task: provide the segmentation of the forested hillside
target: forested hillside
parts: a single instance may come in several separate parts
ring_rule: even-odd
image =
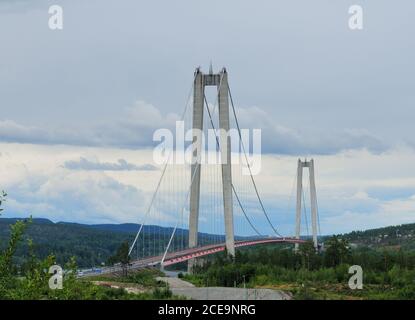
[[[33,219],[24,235],[25,240],[32,238],[36,255],[41,258],[46,258],[49,254],[53,254],[57,257],[57,262],[63,265],[74,255],[77,261],[78,266],[82,268],[96,266],[106,263],[109,258],[114,255],[120,245],[125,241],[132,242],[136,233],[139,228],[139,224],[110,224],[90,225],[62,222],[54,223],[47,219]],[[155,238],[167,243],[173,229],[150,225],[143,228],[144,237],[149,237],[154,241]],[[10,226],[18,220],[14,218],[0,218],[0,249],[4,249],[7,244],[6,242],[10,235]],[[19,246],[15,255],[16,263],[19,264],[23,261],[22,257],[27,253],[28,249],[27,241],[23,241]],[[175,241],[183,241],[187,242],[188,232],[177,229],[177,235],[183,235],[184,241],[179,236],[175,237]],[[212,238],[212,235],[204,234],[200,234],[202,244]],[[139,249],[142,253],[142,241],[139,241]],[[154,246],[162,248],[166,245]],[[215,236],[219,241],[221,236]]]
[[[90,225],[62,222],[54,223],[46,219],[34,219],[29,225],[24,237],[33,240],[36,254],[41,258],[45,258],[52,252],[57,258],[58,263],[64,264],[74,255],[77,259],[78,266],[83,268],[100,265],[107,262],[108,258],[115,254],[118,247],[125,241],[131,243],[139,227],[139,224],[110,224]],[[364,231],[355,231],[341,236],[353,246],[362,246],[375,248],[382,248],[415,250],[415,224],[400,225]],[[15,223],[17,219],[9,218],[0,218],[0,248],[4,248],[10,233],[10,225]],[[154,237],[154,233],[160,236],[161,241],[167,241],[172,229],[155,226],[144,226],[144,234],[148,237]],[[28,248],[27,241],[23,241],[16,253],[15,258],[18,265]],[[202,242],[208,240],[212,235],[201,234]],[[187,242],[187,230],[183,234]]]
[[[342,235],[342,237],[348,240],[353,246],[364,246],[374,248],[384,248],[397,249],[401,248],[407,250],[415,250],[415,223],[411,224],[407,224],[395,226],[390,226],[381,228],[362,231],[354,231],[350,233]]]
[[[133,235],[126,233],[95,229],[84,225],[65,223],[54,223],[45,219],[34,219],[27,229],[24,238],[33,240],[36,255],[43,259],[52,253],[57,257],[57,262],[63,265],[73,256],[76,256],[79,267],[87,267],[99,265],[103,262],[106,262],[109,257],[115,253],[117,249],[123,241],[127,240],[131,241]],[[10,234],[9,226],[17,220],[15,219],[0,219],[0,247],[4,249],[5,243]],[[15,257],[17,265],[21,262],[23,257],[28,250],[27,241],[23,241],[17,250]]]

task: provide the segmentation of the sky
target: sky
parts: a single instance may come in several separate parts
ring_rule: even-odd
[[[274,224],[287,234],[294,229],[294,200],[291,194],[297,158],[315,158],[321,231],[326,234],[405,223],[415,222],[415,138],[413,127],[415,96],[415,42],[413,37],[415,9],[413,1],[368,0],[224,1],[166,1],[62,0],[58,1],[0,0],[0,187],[9,193],[5,208],[6,216],[36,216],[53,220],[86,223],[108,223],[140,222],[162,170],[152,159],[153,133],[160,128],[173,128],[180,115],[190,90],[194,69],[199,66],[208,71],[211,62],[215,71],[226,67],[241,127],[262,129],[262,170],[256,179]],[[49,6],[54,4],[63,6],[64,29],[55,31],[48,29]],[[349,7],[355,4],[363,6],[364,30],[349,30]],[[174,224],[173,212],[166,212],[164,224]],[[266,223],[262,220],[260,227],[266,230]]]

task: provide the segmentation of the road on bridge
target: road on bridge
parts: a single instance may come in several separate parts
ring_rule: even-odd
[[[167,254],[164,261],[162,261],[163,257],[162,255],[144,258],[145,259],[136,260],[132,261],[128,268],[130,270],[134,270],[143,268],[152,267],[159,265],[162,263],[163,267],[172,265],[193,259],[224,251],[225,249],[225,243],[210,245],[199,247],[191,248],[176,252]],[[235,248],[265,244],[286,243],[294,244],[297,243],[304,243],[304,240],[293,238],[266,238],[262,239],[259,239],[240,241],[235,242]],[[123,270],[121,266],[114,266],[112,267],[96,268],[80,270],[78,273],[78,277],[86,277],[101,274],[119,273]]]

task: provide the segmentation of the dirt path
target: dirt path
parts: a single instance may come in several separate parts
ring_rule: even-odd
[[[173,288],[177,289],[186,288],[193,288],[195,287],[192,283],[188,282],[176,277],[157,277],[156,280],[166,282],[168,283],[170,288],[173,289]]]
[[[167,282],[173,294],[187,297],[188,298],[198,300],[289,300],[293,298],[291,294],[280,290],[266,289],[249,289],[239,288],[217,287],[205,287],[199,288],[188,282],[178,278],[170,277],[158,277],[157,280]]]
[[[125,290],[129,293],[136,293],[134,294],[143,293],[149,290],[147,288],[147,290],[143,287],[136,284],[130,283],[125,283],[109,281],[92,281],[93,284],[100,286],[107,287],[115,289],[123,288]]]

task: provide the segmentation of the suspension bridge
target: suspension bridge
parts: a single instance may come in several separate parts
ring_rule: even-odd
[[[295,251],[303,241],[301,231],[303,214],[308,236],[308,224],[305,195],[303,185],[303,170],[308,167],[311,211],[312,240],[317,251],[318,245],[319,223],[313,160],[299,160],[295,178],[297,182],[295,226],[294,236],[285,236],[280,233],[271,216],[262,197],[253,172],[254,161],[258,155],[248,153],[251,145],[256,141],[249,142],[241,129],[228,80],[228,73],[224,67],[219,73],[213,73],[211,66],[209,73],[203,73],[199,67],[195,71],[190,92],[180,119],[176,124],[176,138],[175,145],[169,144],[168,134],[161,140],[160,149],[163,156],[162,170],[157,184],[128,253],[131,260],[129,269],[135,269],[154,266],[164,267],[179,263],[187,262],[190,273],[198,258],[225,251],[231,256],[235,256],[235,249],[250,246],[279,243],[286,244],[294,244]],[[99,268],[100,273],[108,273],[120,271],[120,266]],[[210,139],[206,145],[206,137]]]

